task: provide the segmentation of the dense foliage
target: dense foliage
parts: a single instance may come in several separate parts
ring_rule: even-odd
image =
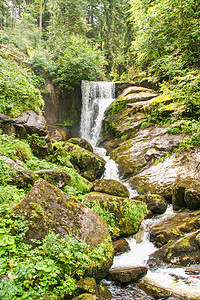
[[[76,288],[76,280],[81,277],[86,273],[102,264],[106,259],[105,253],[109,253],[109,248],[106,242],[93,250],[86,244],[74,239],[70,236],[61,239],[51,233],[42,241],[37,243],[36,247],[24,244],[23,240],[27,230],[26,222],[23,217],[16,215],[12,213],[12,208],[23,200],[32,185],[25,188],[18,187],[14,184],[12,179],[16,171],[15,166],[9,163],[9,159],[21,161],[25,170],[38,170],[40,169],[57,170],[61,169],[66,171],[70,174],[71,178],[70,184],[64,188],[64,190],[80,198],[82,194],[86,193],[90,190],[87,185],[79,174],[72,168],[64,166],[60,166],[44,159],[39,159],[32,154],[30,147],[27,141],[20,141],[13,136],[0,135],[0,151],[1,155],[0,160],[0,272],[1,276],[0,281],[0,299],[14,299],[18,298],[25,299],[42,299],[47,295],[53,299],[63,299],[65,295],[71,295]]]

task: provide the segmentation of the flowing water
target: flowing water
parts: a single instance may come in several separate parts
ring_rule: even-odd
[[[106,110],[115,99],[115,84],[110,82],[96,82],[82,81],[82,109],[80,131],[80,136],[90,142],[94,148],[94,152],[104,158],[106,162],[105,170],[103,178],[110,179],[114,179],[122,182],[128,187],[131,197],[137,195],[137,191],[131,189],[129,185],[120,178],[118,167],[116,163],[106,155],[106,150],[103,148],[97,147],[100,136],[103,118]],[[158,223],[175,215],[170,205],[166,212],[162,215],[151,219],[147,219],[142,222],[140,230],[136,236],[127,239],[131,249],[130,251],[114,258],[114,260],[112,268],[137,266],[146,265],[149,255],[158,249],[150,242],[149,227]],[[195,300],[200,299],[200,277],[196,276],[186,275],[184,268],[169,268],[168,266],[154,270],[149,270],[146,277],[153,283],[169,290],[172,292],[181,296],[181,298],[170,297],[167,299],[191,299]],[[147,300],[153,299],[135,286],[130,284],[123,287],[114,283],[104,280],[104,284],[112,291],[113,299],[118,300],[140,299]]]

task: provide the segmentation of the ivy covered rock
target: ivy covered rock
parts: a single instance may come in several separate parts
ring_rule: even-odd
[[[67,194],[44,180],[40,179],[34,185],[22,202],[19,203],[13,210],[14,213],[24,216],[28,223],[28,230],[25,236],[25,242],[32,243],[30,239],[42,240],[52,229],[57,235],[63,236],[70,234],[75,238],[85,242],[93,248],[94,248],[110,239],[107,226],[104,220],[80,202],[74,197]]]
[[[54,145],[54,158],[65,164],[66,164],[68,160],[77,170],[81,175],[90,181],[93,181],[97,178],[101,177],[103,173],[105,164],[105,160],[99,156],[77,145],[73,144],[69,142],[65,142],[67,143],[62,143]]]
[[[96,192],[101,192],[109,194],[120,197],[128,197],[129,199],[130,194],[126,186],[120,182],[116,180],[110,179],[100,179],[93,182],[93,190]]]
[[[138,232],[141,222],[146,212],[146,204],[140,201],[135,201],[131,199],[120,197],[115,196],[104,193],[96,192],[92,192],[85,195],[83,200],[86,201],[88,206],[104,217],[108,224],[109,224],[111,233],[113,237],[118,237],[123,235],[128,236],[132,235]]]

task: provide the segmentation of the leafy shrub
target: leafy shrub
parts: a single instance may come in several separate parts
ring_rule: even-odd
[[[53,58],[56,67],[54,69],[51,73],[60,87],[65,88],[71,89],[73,84],[80,83],[81,80],[95,80],[104,77],[102,67],[104,63],[103,58],[99,52],[95,51],[91,45],[84,39],[79,37],[73,36],[66,36],[65,39],[59,40],[57,44],[54,47],[53,54]]]
[[[12,62],[3,58],[4,57],[0,56],[0,111],[3,113],[8,115],[12,117],[16,117],[20,115],[23,111],[28,110],[33,110],[37,113],[39,113],[41,108],[44,104],[44,102],[39,91],[33,85],[31,77],[26,70],[18,66]]]
[[[0,134],[0,155],[9,157],[10,158],[14,160],[17,159],[24,161],[26,161],[30,159],[32,155],[31,149],[28,143],[24,140],[22,140],[16,139],[14,135],[10,136],[4,134]]]

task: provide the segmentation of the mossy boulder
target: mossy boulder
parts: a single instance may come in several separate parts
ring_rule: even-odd
[[[165,198],[160,195],[154,194],[149,194],[151,195],[146,195],[136,196],[132,198],[132,199],[144,202],[147,204],[147,208],[154,214],[163,214],[166,210],[168,205],[166,200],[165,199]]]
[[[194,232],[200,228],[200,210],[194,211],[190,211],[186,210],[176,214],[169,219],[164,221],[163,222],[153,226],[150,230],[151,239],[157,247],[161,247],[169,242],[169,241],[176,240],[183,237],[186,233]]]
[[[121,197],[113,196],[108,194],[97,192],[92,192],[85,195],[84,200],[90,204],[91,209],[99,205],[105,212],[109,212],[110,216],[115,223],[115,231],[112,233],[113,237],[125,236],[129,236],[134,234],[138,232],[141,222],[146,212],[146,204],[140,201],[135,201],[131,199]]]
[[[77,282],[77,292],[80,293],[84,294],[87,293],[95,295],[99,298],[97,299],[111,299],[112,297],[112,295],[110,291],[105,287],[100,284],[97,284],[94,278],[88,277],[82,279]]]
[[[101,192],[116,196],[121,197],[129,197],[130,195],[130,194],[126,186],[120,182],[116,180],[110,179],[100,179],[93,182],[93,190],[96,192]]]
[[[200,210],[196,211],[191,211],[187,210],[177,214],[171,218],[162,222],[152,227],[150,232],[151,236],[151,239],[157,247],[161,248],[155,252],[150,256],[149,263],[150,266],[160,265],[164,262],[169,263],[176,265],[186,266],[188,264],[192,264],[199,263],[200,245],[199,241],[200,233]]]
[[[44,180],[40,179],[34,185],[27,195],[13,210],[14,213],[24,216],[28,223],[28,230],[25,236],[25,243],[31,243],[31,239],[42,240],[52,229],[57,235],[63,236],[70,234],[75,238],[85,242],[93,248],[94,248],[103,243],[109,238],[109,234],[107,226],[104,220],[80,202],[74,197],[67,194]]]
[[[158,266],[163,264],[163,262],[174,265],[183,266],[187,266],[191,264],[199,264],[200,262],[200,230],[196,230],[198,231],[188,233],[186,234],[182,237],[177,240],[173,241],[170,242],[159,249],[149,256],[148,265],[152,267]]]
[[[57,144],[54,148],[55,149],[54,154],[54,159],[58,158],[56,159],[59,161],[61,157],[62,159],[62,163],[65,164],[69,161],[76,169],[81,175],[90,181],[94,181],[97,178],[101,177],[102,173],[103,173],[105,164],[105,160],[99,156],[83,148],[78,145],[73,144],[69,142],[65,142],[67,143],[61,143]]]
[[[71,178],[70,174],[63,170],[38,170],[33,172],[36,178],[41,178],[52,184],[57,187],[60,188],[65,187],[63,186],[68,185],[71,179]]]
[[[82,138],[71,138],[67,141],[73,144],[78,145],[83,148],[91,152],[93,152],[93,148],[91,144],[86,140]]]
[[[136,285],[143,290],[150,296],[157,300],[162,299],[171,299],[167,297],[173,296],[173,293],[162,287],[158,285],[159,284],[155,282],[146,277],[145,277]],[[172,300],[175,299],[173,300],[177,299],[178,300],[180,298],[172,298]]]

